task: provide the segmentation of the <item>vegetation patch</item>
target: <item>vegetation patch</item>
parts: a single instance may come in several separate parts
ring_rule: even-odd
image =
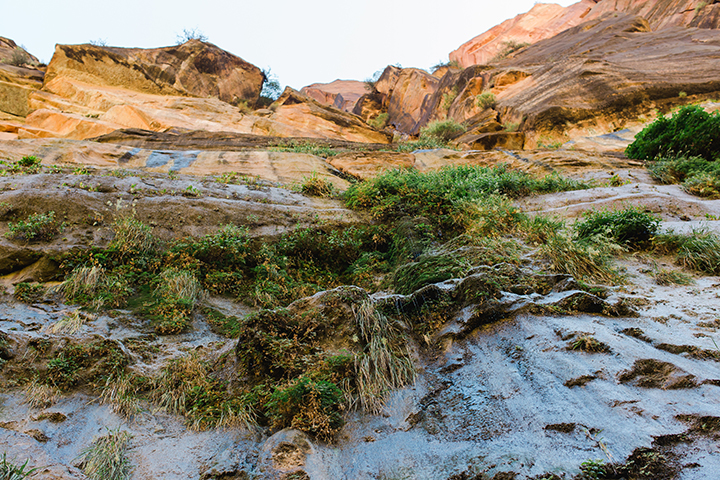
[[[330,181],[325,178],[320,176],[316,173],[313,173],[309,176],[304,176],[300,185],[300,191],[306,195],[320,197],[330,197],[334,195],[335,191],[335,187]]]
[[[32,214],[25,219],[14,223],[8,223],[9,232],[5,235],[11,239],[28,241],[47,241],[51,240],[61,232],[64,226],[58,224],[55,220],[55,212],[51,211],[46,213],[40,213]]]
[[[497,104],[497,100],[495,95],[490,92],[484,92],[476,96],[475,101],[477,107],[483,109],[482,110],[495,108]]]
[[[0,460],[0,479],[7,480],[22,480],[35,473],[39,468],[28,468],[29,459],[22,464],[19,464],[7,458],[7,453],[4,451]]]
[[[654,236],[652,242],[653,249],[658,253],[674,255],[678,264],[703,273],[714,275],[720,274],[720,237],[716,234],[707,230],[695,230],[688,234],[680,234],[670,231]]]
[[[107,435],[101,437],[96,439],[91,446],[83,450],[80,455],[83,471],[91,480],[124,480],[130,478],[132,470],[132,466],[127,456],[127,451],[132,437],[129,432],[120,430],[110,430]]]
[[[451,119],[432,121],[420,130],[420,138],[434,140],[438,142],[445,143],[465,132],[466,128],[461,124]]]
[[[19,283],[15,286],[14,297],[18,300],[25,303],[35,303],[41,301],[46,293],[46,289],[41,284],[35,283],[26,283]]]
[[[713,199],[720,198],[720,162],[707,160],[700,157],[679,156],[674,158],[662,158],[647,164],[648,171],[654,179],[665,184],[674,184],[679,183],[685,191],[693,195]]]
[[[709,114],[702,107],[691,105],[682,107],[670,118],[662,116],[637,134],[634,142],[627,147],[626,154],[629,158],[647,160],[684,156],[691,157],[700,157],[709,161],[720,159],[720,113],[716,112]]]
[[[586,239],[600,235],[631,248],[637,248],[645,244],[657,233],[661,220],[653,215],[645,212],[640,208],[628,207],[621,210],[611,210],[601,211],[593,210],[585,213],[583,219],[575,224],[574,228],[580,239]]]

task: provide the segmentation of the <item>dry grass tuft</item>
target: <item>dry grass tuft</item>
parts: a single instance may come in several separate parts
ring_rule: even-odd
[[[55,387],[49,386],[41,383],[36,379],[25,387],[24,391],[26,398],[25,402],[34,408],[47,408],[51,406],[56,402],[59,395],[59,390]]]
[[[406,344],[397,330],[384,315],[377,311],[372,301],[367,300],[354,310],[356,320],[362,339],[366,344],[365,352],[356,357],[355,365],[358,399],[362,408],[372,412],[378,412],[384,407],[386,394],[392,390],[412,383],[415,378],[415,370],[408,354]]]
[[[127,456],[127,451],[132,435],[126,431],[114,430],[109,430],[107,435],[101,437],[95,440],[91,446],[83,450],[80,454],[83,460],[83,471],[91,480],[124,480],[130,478],[132,466]]]

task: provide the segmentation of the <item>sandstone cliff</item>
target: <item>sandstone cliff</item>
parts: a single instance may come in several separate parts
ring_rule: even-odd
[[[555,4],[537,4],[528,12],[508,20],[463,44],[456,50],[450,53],[450,60],[459,62],[462,67],[490,62],[505,48],[508,42],[523,43],[533,43],[553,36],[584,21],[597,19],[610,12],[620,12],[641,16],[647,20],[652,30],[678,26],[686,26],[713,29],[720,28],[720,3],[712,1],[694,0],[583,0],[566,8]]]

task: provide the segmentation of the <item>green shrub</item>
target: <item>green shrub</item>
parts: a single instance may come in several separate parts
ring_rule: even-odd
[[[720,162],[706,160],[700,157],[693,157],[679,156],[681,157],[659,159],[646,165],[650,174],[655,180],[666,184],[681,183],[684,190],[691,194],[708,198],[720,198]]]
[[[31,58],[29,54],[20,47],[16,47],[13,51],[10,57],[3,59],[3,63],[19,67],[24,65],[33,63]]]
[[[431,139],[440,142],[446,142],[460,135],[466,131],[466,128],[462,125],[451,119],[441,120],[431,122],[420,130],[420,139]]]
[[[342,391],[334,384],[322,379],[316,380],[303,376],[290,382],[287,386],[275,388],[267,404],[268,414],[275,428],[293,427],[311,434],[323,440],[328,441],[332,440],[343,423],[340,408],[344,400]]]
[[[429,253],[419,257],[416,261],[402,265],[393,273],[392,283],[396,292],[405,295],[410,294],[422,287],[431,284],[462,276],[468,271],[471,266],[462,257],[438,255],[433,253]]]
[[[52,239],[61,232],[61,227],[55,221],[55,212],[51,211],[46,213],[31,214],[26,220],[15,223],[8,223],[9,232],[5,236],[18,240],[33,241],[37,240],[42,241],[48,241]]]
[[[291,138],[289,141],[284,141],[277,145],[268,149],[272,151],[301,153],[313,155],[325,158],[336,155],[338,152],[333,146],[321,145],[314,143],[299,141]]]
[[[670,118],[662,116],[638,133],[634,142],[627,147],[626,154],[629,158],[651,160],[662,157],[687,156],[697,156],[712,161],[720,158],[720,113],[716,112],[712,114],[705,112],[703,108],[698,106],[684,106]]]
[[[152,234],[152,228],[144,224],[132,216],[121,216],[115,220],[113,227],[115,236],[110,245],[113,248],[117,249],[121,257],[141,257],[151,255],[157,249],[157,242]]]
[[[450,91],[443,94],[442,99],[442,108],[445,110],[449,110],[458,95],[458,87],[454,86]]]
[[[493,108],[497,105],[497,101],[495,95],[490,92],[484,92],[476,96],[476,104],[478,108],[487,109]]]
[[[581,239],[585,239],[593,236],[602,235],[630,247],[637,247],[646,242],[657,233],[661,220],[653,215],[645,212],[639,208],[629,207],[621,210],[609,211],[611,210],[601,211],[593,210],[585,213],[582,220],[575,224],[574,228]]]

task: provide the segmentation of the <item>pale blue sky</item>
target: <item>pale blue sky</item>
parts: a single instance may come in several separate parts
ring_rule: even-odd
[[[298,88],[314,82],[329,82],[337,78],[362,80],[388,65],[399,63],[406,67],[427,68],[441,60],[446,61],[450,52],[466,41],[508,18],[529,10],[536,2],[532,0],[434,0],[369,0],[350,2],[345,0],[267,1],[240,1],[205,0],[198,2],[182,0],[126,0],[122,2],[109,2],[101,0],[5,0],[0,18],[0,35],[15,40],[43,61],[50,62],[56,44],[78,44],[101,39],[111,46],[152,48],[174,44],[177,36],[184,28],[196,28],[202,31],[212,43],[239,56],[261,68],[271,68],[282,84]],[[561,0],[553,3],[570,6],[575,0]]]

